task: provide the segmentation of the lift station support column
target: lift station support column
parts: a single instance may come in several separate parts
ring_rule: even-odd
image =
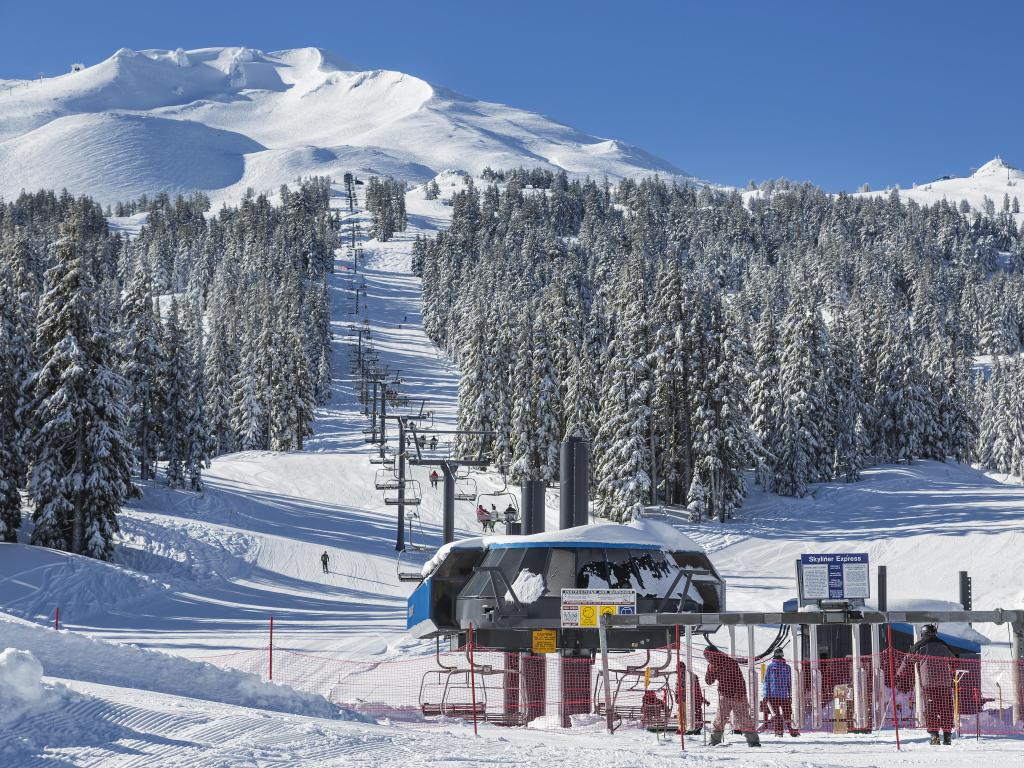
[[[454,541],[455,479],[455,474],[458,467],[450,462],[446,461],[441,463],[444,484],[443,489],[443,505],[442,544],[447,544]]]

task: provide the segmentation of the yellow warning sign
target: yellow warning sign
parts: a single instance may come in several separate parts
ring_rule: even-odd
[[[579,609],[579,613],[580,619],[579,623],[581,627],[596,627],[597,625],[598,607],[593,605],[582,605]]]
[[[610,605],[601,605],[599,608],[599,616],[612,615],[617,615],[618,610],[618,606]]]
[[[555,630],[545,630],[534,630],[532,633],[532,652],[536,654],[545,654],[557,652],[557,634]]]

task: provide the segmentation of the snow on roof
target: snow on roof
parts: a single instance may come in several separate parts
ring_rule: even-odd
[[[422,573],[425,577],[434,570],[453,549],[480,549],[495,545],[516,545],[531,544],[544,546],[567,545],[578,546],[584,544],[602,545],[658,547],[668,551],[704,551],[697,543],[668,524],[650,520],[635,520],[625,525],[606,523],[587,525],[530,535],[496,535],[467,538],[444,545],[437,552],[423,567]]]

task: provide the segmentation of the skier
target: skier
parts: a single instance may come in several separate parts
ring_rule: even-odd
[[[436,470],[433,470],[430,475],[430,482],[432,489],[437,489],[439,480],[439,476]]]
[[[494,532],[494,526],[495,522],[490,513],[486,510],[482,504],[479,504],[476,510],[477,519],[481,524],[484,532]]]
[[[953,725],[953,697],[954,660],[958,656],[949,645],[937,637],[937,625],[929,624],[924,626],[920,640],[912,646],[897,672],[897,678],[901,675],[908,664],[915,666],[924,697],[924,714],[931,745],[950,745]]]
[[[438,440],[436,435],[431,436],[430,445],[431,450],[435,450],[437,448]]]
[[[783,736],[784,722],[791,736],[796,738],[799,734],[792,721],[792,670],[786,662],[781,648],[776,648],[773,654],[773,659],[765,671],[762,689],[762,695],[771,712],[775,736]]]
[[[505,521],[508,524],[516,521],[518,513],[514,505],[510,502],[505,509],[504,513]]]
[[[323,569],[323,573],[327,574],[329,571],[328,567],[329,563],[329,556],[326,549],[321,556],[320,560],[322,564]]]
[[[418,445],[421,451],[426,447],[426,435],[420,435],[418,439]]]
[[[704,683],[709,686],[718,683],[718,704],[716,716],[712,726],[711,745],[715,746],[722,743],[725,722],[734,714],[738,730],[742,731],[749,747],[761,747],[760,741],[750,715],[743,673],[734,659],[718,650],[708,647],[703,652],[708,665]]]

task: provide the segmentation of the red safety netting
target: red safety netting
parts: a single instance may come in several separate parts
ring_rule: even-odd
[[[425,723],[456,719],[514,727],[602,729],[632,727],[698,733],[702,730],[778,734],[813,732],[847,733],[918,729],[974,735],[1024,734],[1019,703],[1024,702],[1024,663],[912,656],[898,652],[806,662],[765,659],[748,666],[748,659],[708,649],[679,650],[678,662],[675,647],[609,655],[607,679],[601,657],[565,658],[555,654],[537,655],[474,647],[397,660],[347,660],[328,655],[274,648],[203,657],[210,663],[270,677],[276,682],[322,695],[342,707],[376,717]]]

